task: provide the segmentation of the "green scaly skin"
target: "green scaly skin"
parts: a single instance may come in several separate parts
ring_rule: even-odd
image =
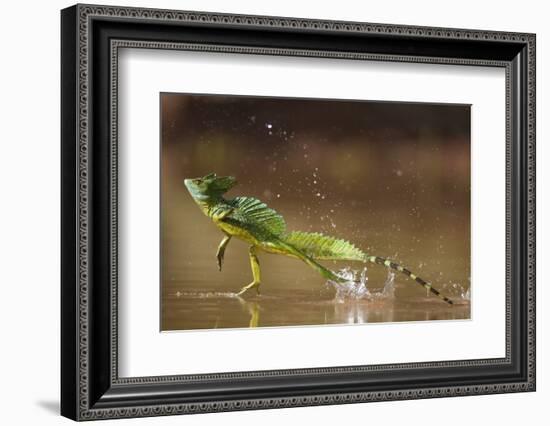
[[[320,260],[340,260],[368,262],[382,265],[407,276],[449,304],[453,304],[452,300],[444,296],[428,282],[412,273],[409,269],[382,257],[372,256],[362,251],[349,242],[318,233],[292,232],[288,233],[282,216],[257,199],[250,197],[238,197],[226,200],[223,195],[236,184],[236,179],[230,176],[218,177],[213,173],[200,178],[185,179],[184,183],[194,200],[200,208],[224,234],[216,255],[219,270],[221,271],[225,250],[232,237],[236,237],[250,244],[249,255],[253,277],[253,281],[240,289],[238,296],[255,287],[258,295],[261,279],[258,251],[283,255],[299,259],[307,264],[327,279],[340,283],[347,281],[319,263]]]

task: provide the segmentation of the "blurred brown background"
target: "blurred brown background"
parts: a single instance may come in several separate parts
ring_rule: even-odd
[[[302,262],[280,256],[261,254],[262,280],[262,297],[247,296],[244,301],[232,297],[232,293],[252,280],[246,244],[233,238],[227,249],[223,271],[217,271],[215,252],[223,235],[196,206],[182,183],[184,178],[214,173],[235,176],[239,183],[227,196],[255,196],[282,214],[289,230],[317,231],[348,240],[369,253],[398,261],[456,298],[470,287],[470,106],[459,105],[195,95],[163,93],[161,97],[162,173],[161,190],[162,330],[249,326],[254,317],[258,326],[469,318],[469,301],[458,307],[447,307],[435,298],[428,298],[420,286],[403,276],[396,276],[395,299],[382,305],[360,301],[338,302],[333,301],[334,290],[326,287],[323,279]],[[383,287],[387,271],[380,266],[368,265],[369,288]],[[356,265],[332,264],[331,269]]]

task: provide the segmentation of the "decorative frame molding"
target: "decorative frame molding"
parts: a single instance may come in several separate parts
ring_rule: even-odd
[[[62,11],[62,312],[62,415],[80,420],[315,405],[527,391],[535,391],[535,36],[531,34],[301,19],[83,5],[77,5]],[[506,244],[506,358],[441,362],[228,373],[200,375],[119,378],[117,364],[118,331],[117,326],[117,127],[118,49],[123,47],[209,51],[245,54],[284,55],[379,61],[414,62],[503,67],[506,71]],[[454,369],[472,370],[476,368],[500,369],[514,379],[502,380],[484,378],[466,385],[453,385],[445,375]],[[307,32],[326,37],[345,36],[349,49],[334,38],[333,45],[339,48],[289,46]],[[198,42],[203,30],[214,27],[235,35],[238,44],[219,44],[207,39]],[[411,371],[431,373],[434,386],[416,387],[404,386],[400,377]],[[212,393],[212,389],[235,379],[248,380],[252,386],[237,394]],[[247,42],[248,32],[285,35],[272,46],[255,46]],[[396,384],[377,389],[372,380],[361,384],[363,378],[391,372]],[[298,377],[320,382],[313,392],[295,390],[289,380]],[[327,391],[331,377],[349,377],[349,384],[338,391]],[[189,40],[176,39],[169,27],[190,30]],[[159,34],[159,41],[139,39],[139,31]],[[417,54],[405,54],[399,51],[399,44],[409,47],[419,45]],[[180,396],[167,398],[165,390],[182,389]],[[359,39],[367,44],[365,50],[356,50],[353,42]],[[452,47],[450,56],[442,55],[439,44]],[[141,30],[127,31],[124,26],[129,23],[139,24]],[[258,386],[264,390],[260,397],[254,391]],[[286,380],[283,390],[277,378]],[[265,391],[271,382],[275,383],[271,391]],[[389,50],[389,42],[398,46]],[[513,255],[521,259],[512,262]]]

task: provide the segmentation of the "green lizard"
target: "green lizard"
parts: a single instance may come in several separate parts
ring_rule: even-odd
[[[241,289],[238,296],[255,287],[258,294],[261,281],[259,260],[257,254],[261,251],[293,257],[303,261],[327,279],[340,283],[346,281],[319,263],[322,260],[340,260],[369,262],[385,266],[406,275],[449,304],[454,304],[451,300],[443,295],[429,283],[402,266],[384,258],[367,254],[346,240],[326,236],[320,233],[294,232],[287,232],[283,217],[258,199],[250,197],[238,197],[226,200],[223,195],[237,183],[235,178],[230,176],[218,177],[213,173],[200,178],[185,179],[184,182],[190,194],[201,209],[225,235],[218,247],[216,256],[219,270],[221,271],[225,250],[232,237],[236,237],[250,244],[249,255],[253,277],[253,281]]]

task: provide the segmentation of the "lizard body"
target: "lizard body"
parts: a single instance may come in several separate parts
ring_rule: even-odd
[[[340,283],[345,280],[318,262],[322,260],[340,260],[369,262],[381,265],[404,274],[450,305],[454,303],[444,296],[428,282],[412,273],[411,271],[396,263],[384,258],[367,254],[346,240],[326,236],[320,233],[296,232],[287,232],[283,217],[258,199],[249,197],[224,198],[224,194],[236,184],[236,179],[230,176],[220,177],[213,173],[200,178],[186,179],[184,182],[189,192],[199,207],[225,235],[218,248],[216,256],[219,270],[221,271],[225,249],[233,236],[250,244],[249,255],[254,280],[240,290],[239,295],[254,287],[258,293],[261,282],[259,261],[257,256],[259,251],[292,257],[303,261],[327,279]]]

